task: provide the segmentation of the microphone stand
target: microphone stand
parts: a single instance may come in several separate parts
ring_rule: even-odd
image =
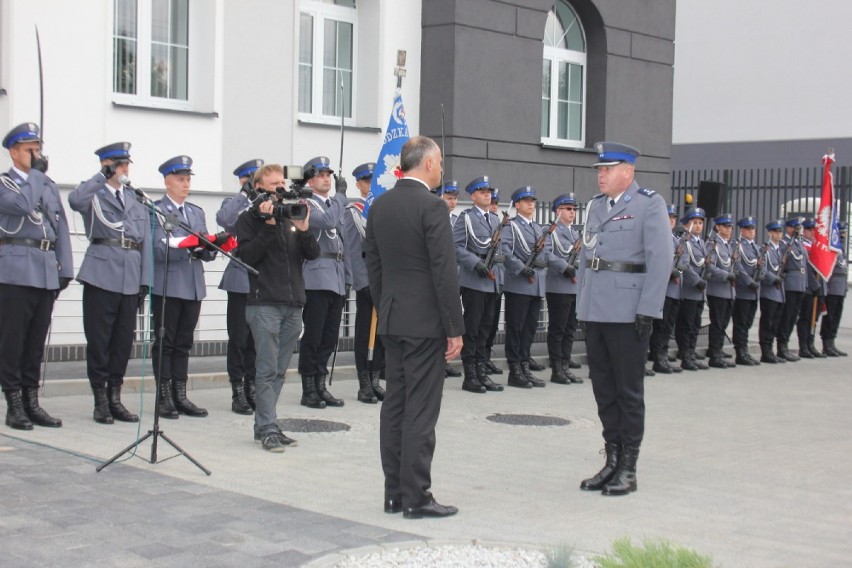
[[[158,330],[158,368],[155,374],[155,388],[156,398],[160,397],[165,331],[166,303],[168,286],[169,262],[170,257],[168,243],[175,225],[173,221],[177,221],[181,228],[202,239],[208,244],[221,251],[221,249],[177,219],[174,215],[166,214],[143,192],[134,188],[122,178],[121,182],[137,194],[139,202],[149,209],[159,220],[166,236],[166,251],[164,263],[163,292],[161,303],[161,321]],[[158,401],[154,406],[154,421],[152,427],[146,435],[136,441],[96,468],[97,473],[114,462],[120,457],[139,446],[148,438],[152,438],[150,463],[155,464],[165,460],[158,461],[157,456],[158,439],[161,438],[177,451],[178,455],[182,455],[209,476],[213,473],[206,468],[167,436],[159,426],[160,409]],[[239,264],[245,264],[238,260]],[[222,251],[226,255],[233,257]]]

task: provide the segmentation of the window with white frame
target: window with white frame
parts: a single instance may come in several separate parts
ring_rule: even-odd
[[[300,5],[299,50],[298,109],[300,118],[312,121],[338,123],[341,116],[353,120],[355,67],[357,38],[357,13],[356,0],[303,0]]]
[[[583,147],[585,135],[585,95],[586,45],[584,33],[580,21],[572,7],[565,0],[557,0],[553,9],[549,12],[545,26],[543,60],[541,132],[542,144],[570,147]]]
[[[179,106],[189,100],[190,72],[190,24],[189,0],[114,0],[113,57],[113,93],[144,103],[170,103],[166,106]]]

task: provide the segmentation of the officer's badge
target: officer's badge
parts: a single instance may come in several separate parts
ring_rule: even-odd
[[[632,197],[631,195],[626,195],[624,198],[625,203],[627,203],[631,201]]]

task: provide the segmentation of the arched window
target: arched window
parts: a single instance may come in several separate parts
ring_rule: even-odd
[[[557,0],[554,7],[548,14],[544,33],[542,95],[541,137],[544,144],[568,147],[585,147],[585,122],[586,42],[582,26],[573,8],[564,0]]]

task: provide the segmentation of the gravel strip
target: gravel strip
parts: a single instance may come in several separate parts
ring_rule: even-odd
[[[382,552],[375,552],[356,557],[350,557],[338,563],[334,564],[332,568],[420,568],[431,566],[446,568],[548,568],[547,558],[542,551],[521,548],[503,547],[490,547],[474,545],[448,546],[426,546],[402,549],[392,548]],[[597,568],[597,564],[588,557],[575,552],[571,557],[571,568]]]

